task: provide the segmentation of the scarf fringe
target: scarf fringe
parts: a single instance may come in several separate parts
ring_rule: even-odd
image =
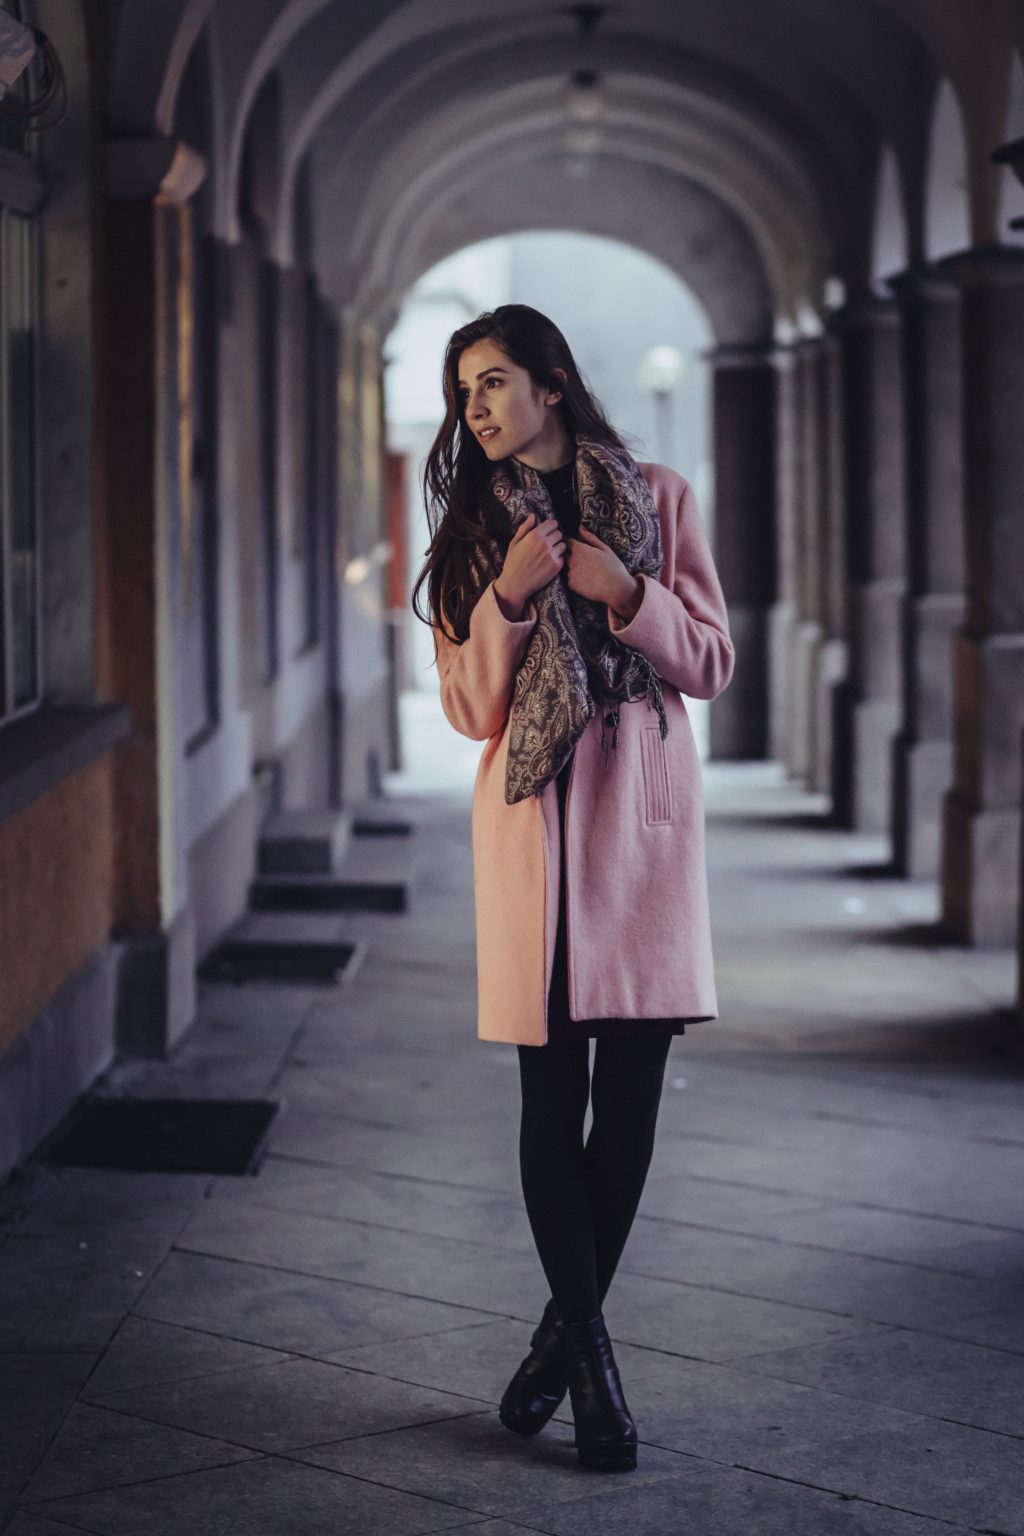
[[[663,698],[661,679],[647,659],[643,657],[643,664],[647,677],[646,701],[648,709],[654,709],[658,713],[660,736],[662,740],[666,739],[668,732],[668,723]],[[620,705],[616,704],[606,711],[602,710],[601,725],[601,750],[606,766],[610,760],[608,756],[609,744],[606,738],[606,731],[609,727],[612,731],[610,746],[611,750],[617,750],[617,741],[620,722]]]

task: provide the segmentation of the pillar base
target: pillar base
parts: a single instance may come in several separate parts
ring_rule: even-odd
[[[815,748],[810,787],[819,792],[829,792],[833,782],[835,746],[835,714],[833,702],[837,690],[848,679],[849,647],[845,640],[837,638],[823,640],[818,655]]]
[[[944,797],[942,892],[942,924],[958,941],[981,947],[1009,946],[1017,942],[1021,815],[1019,806],[994,810],[980,809],[955,789]]]
[[[791,661],[794,631],[798,621],[795,604],[790,599],[775,603],[768,613],[769,675],[769,742],[770,756],[789,768],[790,745],[792,740],[791,718],[792,710],[791,690],[792,684]]]
[[[791,773],[809,783],[814,769],[817,728],[818,683],[820,650],[824,640],[823,626],[818,621],[803,621],[797,625],[792,635],[790,686],[792,704],[790,749]]]
[[[854,701],[852,713],[852,766],[851,826],[853,830],[870,833],[888,833],[891,825],[892,782],[892,743],[900,724],[899,704],[894,700],[861,700]]]
[[[892,839],[894,865],[900,875],[913,879],[936,879],[942,870],[943,799],[950,787],[953,774],[953,750],[951,741],[913,741],[901,734],[893,742],[893,794]]]

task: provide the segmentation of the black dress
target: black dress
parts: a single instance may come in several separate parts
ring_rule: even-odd
[[[569,1017],[566,934],[565,821],[565,804],[568,779],[573,759],[571,755],[558,774],[555,782],[558,796],[561,845],[557,932],[548,1000],[548,1039],[553,1040],[585,1037],[598,1039],[604,1036],[618,1038],[630,1034],[665,1036],[685,1034],[685,1020],[676,1018],[638,1019],[607,1018],[588,1020],[573,1020]],[[567,464],[540,476],[548,491],[554,513],[566,537],[578,537],[580,514],[573,487],[573,460]]]

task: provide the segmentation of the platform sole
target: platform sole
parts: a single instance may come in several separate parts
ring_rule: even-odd
[[[584,1445],[577,1445],[579,1463],[590,1470],[611,1472],[635,1470],[637,1462],[637,1449],[635,1445],[609,1446],[588,1446]]]

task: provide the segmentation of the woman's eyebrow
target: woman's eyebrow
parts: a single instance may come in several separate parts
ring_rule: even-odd
[[[482,379],[486,374],[493,373],[506,373],[508,370],[496,365],[484,370],[476,375],[477,380]],[[458,385],[464,385],[465,381],[459,378]]]

